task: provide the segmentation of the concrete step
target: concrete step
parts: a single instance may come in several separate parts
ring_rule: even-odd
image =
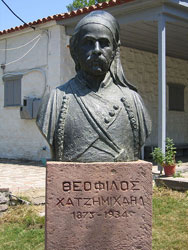
[[[152,171],[153,175],[154,185],[159,186],[164,186],[174,190],[183,191],[187,191],[188,189],[188,165],[187,163],[183,163],[178,167],[176,167],[176,173],[175,177],[167,177],[163,174],[164,170],[161,175],[159,171],[157,166],[153,166]],[[177,176],[179,177],[176,177]]]
[[[174,177],[176,178],[170,177],[166,177],[160,176],[162,177],[158,177],[154,179],[156,186],[164,186],[174,190],[183,191],[187,191],[188,189],[188,178]]]

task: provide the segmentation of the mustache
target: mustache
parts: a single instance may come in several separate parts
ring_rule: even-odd
[[[98,55],[93,54],[88,56],[86,61],[89,63],[99,63],[99,64],[103,63],[107,63],[107,59],[102,55],[98,56]]]

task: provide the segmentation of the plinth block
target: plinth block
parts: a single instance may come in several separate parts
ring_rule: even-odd
[[[152,224],[152,164],[144,161],[137,161],[133,162],[103,163],[87,163],[47,162],[46,197],[46,250],[134,250],[138,249],[147,250],[151,250]]]

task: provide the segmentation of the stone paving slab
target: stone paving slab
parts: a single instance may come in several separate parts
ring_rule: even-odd
[[[30,198],[33,203],[40,204],[45,202],[45,184],[46,168],[39,163],[35,162],[27,162],[12,160],[0,160],[0,188],[9,188],[10,192],[15,195],[20,196],[25,196],[29,198]]]

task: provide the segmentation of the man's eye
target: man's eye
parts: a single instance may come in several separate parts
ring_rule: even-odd
[[[93,45],[93,41],[90,39],[85,39],[84,41],[84,45],[92,46]]]
[[[100,46],[103,47],[109,47],[110,43],[109,40],[105,39],[101,39],[100,42]]]

